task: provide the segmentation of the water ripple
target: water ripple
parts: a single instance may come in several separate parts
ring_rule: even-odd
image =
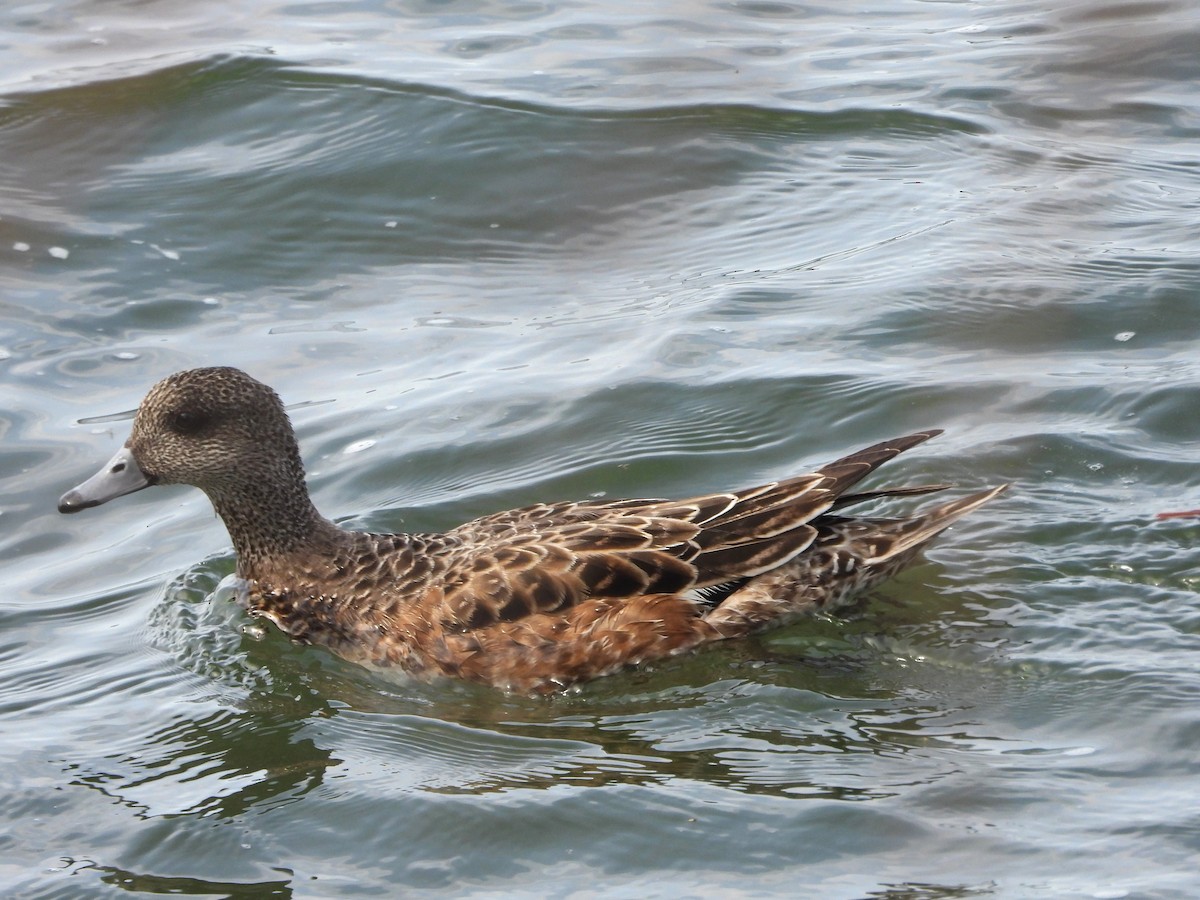
[[[7,392],[0,453],[5,790],[3,895],[70,896],[93,891],[344,896],[398,891],[637,894],[668,877],[676,894],[811,892],[820,896],[1189,895],[1194,881],[1197,519],[1155,520],[1155,513],[1200,506],[1196,463],[1197,130],[1195,4],[864,4],[851,11],[774,1],[701,5],[299,2],[227,5],[219,24],[161,2],[148,17],[100,4],[10,4],[0,9],[1,368]],[[777,478],[903,431],[942,425],[946,435],[889,466],[884,481],[1015,482],[1009,494],[957,526],[915,566],[834,619],[820,619],[538,700],[366,672],[254,624],[235,603],[227,536],[199,491],[160,487],[66,520],[54,500],[112,455],[146,386],[176,368],[238,364],[277,387],[293,411],[320,508],[368,527],[436,528],[544,498],[684,495]]]

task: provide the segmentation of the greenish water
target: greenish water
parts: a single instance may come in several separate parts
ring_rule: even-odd
[[[61,2],[0,10],[0,566],[0,894],[6,897],[527,895],[891,897],[1192,897],[1200,848],[1200,518],[1155,520],[1156,512],[1200,508],[1200,100],[1200,12],[1191,4],[878,2],[831,8],[776,2],[690,4],[409,2],[203,4]],[[233,363],[275,386],[292,408],[319,507],[356,527],[429,530],[539,499],[684,495],[780,477],[889,436],[936,426],[947,434],[888,466],[887,479],[1016,487],[947,534],[922,563],[834,620],[822,619],[537,701],[467,686],[390,681],[250,626],[221,583],[234,564],[223,529],[198,491],[164,487],[67,519],[53,505],[125,440],[129,412],[152,382],[180,367]]]

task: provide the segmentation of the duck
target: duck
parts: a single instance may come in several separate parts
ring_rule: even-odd
[[[996,497],[1010,485],[1000,484],[901,518],[847,516],[842,510],[865,502],[932,494],[951,485],[929,484],[851,491],[880,465],[942,432],[931,429],[871,445],[810,472],[759,486],[683,499],[588,500],[537,504],[484,516],[442,533],[377,533],[344,529],[319,513],[310,497],[297,437],[278,393],[235,367],[203,367],[177,372],[154,384],[136,410],[129,438],[100,471],[60,497],[59,512],[76,513],[154,485],[191,484],[206,493],[232,540],[244,606],[298,643],[319,645],[363,667],[398,669],[420,679],[456,678],[528,695],[555,693],[587,680],[834,611],[854,596],[896,574],[949,525]]]

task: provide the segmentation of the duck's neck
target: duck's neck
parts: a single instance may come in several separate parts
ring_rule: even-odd
[[[284,484],[276,479],[240,484],[235,492],[209,491],[209,496],[217,513],[224,523],[234,544],[239,576],[254,579],[290,558],[321,556],[334,553],[350,534],[322,516],[312,503],[303,481]]]

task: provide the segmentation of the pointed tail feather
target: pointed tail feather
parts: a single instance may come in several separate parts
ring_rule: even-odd
[[[804,616],[838,607],[856,594],[888,578],[903,568],[923,546],[959,519],[1008,489],[1006,484],[939,505],[911,519],[821,518],[813,523],[822,534],[809,551],[780,566],[753,577],[727,597],[703,618],[724,638],[738,637],[787,624]]]
[[[875,565],[900,556],[927,543],[955,522],[1008,489],[1009,484],[1003,484],[935,507],[910,520],[903,520],[899,531],[893,533],[893,540],[889,543],[885,552],[862,561],[864,565]]]

